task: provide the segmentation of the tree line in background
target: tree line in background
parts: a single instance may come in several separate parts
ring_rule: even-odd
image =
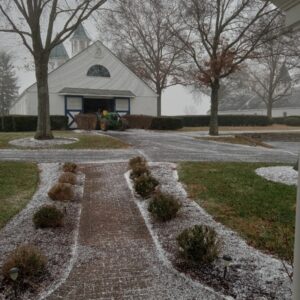
[[[68,38],[76,29],[81,22],[93,16],[101,36],[124,62],[141,78],[151,85],[158,95],[157,108],[158,115],[161,115],[161,105],[162,93],[166,88],[176,84],[192,85],[196,88],[210,94],[211,102],[210,135],[218,135],[218,116],[220,96],[225,91],[230,94],[229,88],[234,86],[235,78],[240,72],[249,73],[247,80],[251,88],[266,105],[269,112],[275,102],[289,91],[281,85],[280,75],[283,69],[289,71],[299,66],[298,39],[294,39],[287,34],[283,35],[284,18],[270,1],[256,0],[215,0],[211,1],[197,0],[176,1],[166,0],[123,0],[81,1],[69,0],[63,1],[31,0],[23,1],[19,0],[9,1],[1,0],[0,11],[5,22],[0,26],[0,31],[15,33],[19,36],[34,59],[38,92],[38,126],[36,138],[52,138],[49,120],[48,64],[50,52],[54,47]]]

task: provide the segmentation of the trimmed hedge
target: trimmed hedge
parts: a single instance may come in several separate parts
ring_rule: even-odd
[[[123,118],[127,120],[129,128],[134,129],[150,129],[151,127],[152,121],[154,117],[150,116],[142,115],[125,115]]]
[[[290,126],[300,126],[300,116],[289,116],[287,117],[277,117],[272,119],[274,125],[275,124],[282,124]]]
[[[0,117],[0,131],[8,132],[29,131],[35,131],[37,127],[37,116],[14,115],[8,115],[10,116],[4,116],[4,128],[2,128],[2,117]],[[66,116],[50,116],[51,128],[53,130],[62,130],[67,128],[67,124],[68,120]]]
[[[128,121],[128,124],[129,128],[155,130],[174,130],[182,128],[183,126],[181,118],[169,117],[156,117],[144,115],[128,115],[123,117]]]
[[[153,118],[150,129],[155,130],[175,130],[179,129],[183,127],[183,123],[181,119],[180,118],[166,117],[156,117],[154,118]]]
[[[219,114],[218,119],[219,126],[267,126],[271,124],[271,123],[267,116],[249,115],[220,115]],[[210,116],[208,115],[196,115],[194,116],[178,116],[175,118],[180,118],[182,121],[184,127],[205,127],[209,126],[210,120]]]

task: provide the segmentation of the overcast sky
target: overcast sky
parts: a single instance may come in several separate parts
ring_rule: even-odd
[[[193,92],[192,89],[177,85],[169,88],[164,92],[162,102],[162,115],[202,114],[206,114],[210,107],[209,97],[203,94]],[[0,49],[6,50],[12,54],[16,68],[16,72],[20,89],[20,93],[29,86],[35,82],[35,76],[30,57],[26,49],[22,46],[22,42],[17,39],[14,34],[0,33]],[[99,37],[94,27],[90,22],[86,22],[84,25],[93,42],[100,38]],[[71,57],[71,49],[69,41],[65,41],[65,46]]]

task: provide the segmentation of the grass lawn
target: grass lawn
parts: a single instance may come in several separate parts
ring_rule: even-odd
[[[248,137],[244,136],[218,136],[216,137],[197,137],[194,139],[203,140],[214,141],[224,143],[236,144],[240,145],[255,146],[253,147],[259,146],[267,148],[273,148],[272,146],[253,138]]]
[[[95,135],[93,134],[75,133],[71,131],[55,131],[53,136],[60,137],[71,137],[78,138],[80,141],[70,144],[66,145],[62,145],[51,147],[57,149],[116,149],[125,148],[129,146],[118,139],[107,136]],[[24,149],[24,148],[14,146],[9,144],[10,140],[28,137],[33,137],[35,133],[31,132],[10,132],[8,133],[0,133],[0,149],[9,148],[19,148]]]
[[[181,164],[179,173],[181,181],[186,184],[189,195],[194,199],[213,216],[218,221],[226,225],[236,231],[255,247],[277,255],[282,258],[289,259],[292,257],[295,219],[296,187],[268,181],[261,177],[255,174],[255,169],[259,167],[269,166],[268,164],[256,163],[200,163],[189,162]]]
[[[17,162],[0,162],[0,229],[16,214],[23,209],[31,198],[35,191],[38,183],[38,170],[37,165],[33,163]]]

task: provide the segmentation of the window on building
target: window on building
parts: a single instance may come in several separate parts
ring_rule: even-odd
[[[102,77],[111,77],[110,73],[107,68],[101,65],[95,65],[91,67],[90,68],[87,73],[87,76]]]

